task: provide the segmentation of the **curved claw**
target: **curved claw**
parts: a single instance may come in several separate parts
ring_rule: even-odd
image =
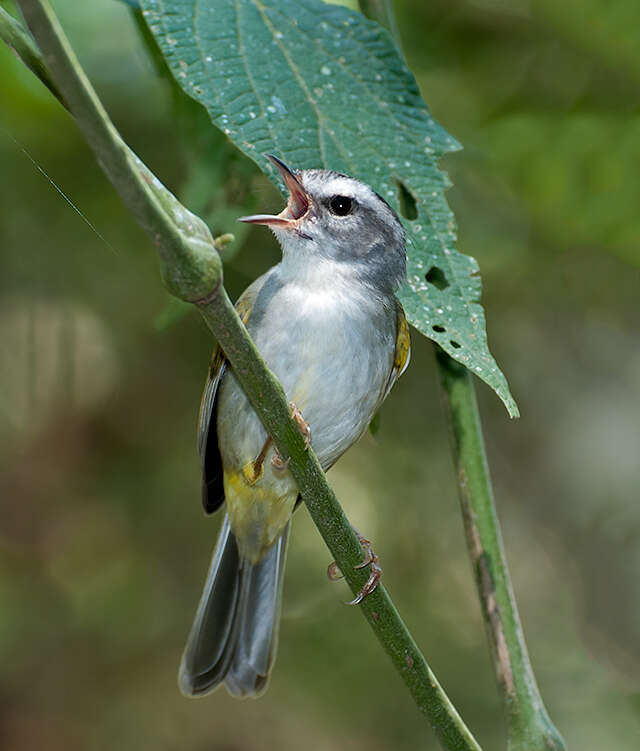
[[[356,605],[363,601],[364,598],[376,589],[382,576],[382,569],[379,563],[379,559],[373,550],[370,541],[365,538],[354,528],[356,534],[364,551],[364,558],[360,563],[354,566],[355,569],[361,569],[369,565],[371,566],[370,576],[354,599],[344,604],[348,605]],[[327,572],[328,578],[332,581],[337,581],[345,577],[340,570],[336,561],[334,561],[327,567]]]
[[[311,427],[305,420],[301,412],[293,401],[289,403],[292,418],[296,421],[297,425],[305,440],[305,449],[309,448],[311,444]]]
[[[346,603],[348,605],[356,605],[363,601],[365,597],[373,592],[377,587],[382,575],[381,567],[372,565],[372,571],[367,581],[354,599]]]
[[[359,604],[368,595],[376,589],[383,573],[380,565],[378,557],[372,548],[371,542],[354,529],[357,536],[364,551],[364,557],[361,563],[355,566],[356,569],[361,569],[370,564],[370,576],[354,599],[344,604],[353,605]]]
[[[363,568],[377,560],[377,556],[372,551],[370,542],[367,540],[362,540],[361,543],[365,551],[365,556],[363,560],[360,564],[358,564],[353,568],[359,569]]]
[[[382,576],[382,569],[377,563],[377,556],[375,556],[376,560],[371,562],[371,572],[369,577],[354,599],[346,603],[348,605],[357,605],[368,595],[372,593],[377,587]]]
[[[311,429],[309,425],[305,420],[301,412],[293,402],[290,402],[291,415],[296,422],[299,429],[303,436],[305,443],[305,450],[309,448],[311,444]],[[271,464],[274,469],[280,472],[287,470],[290,462],[290,456],[285,461],[275,447],[271,460]],[[266,449],[271,440],[269,437],[263,451]]]

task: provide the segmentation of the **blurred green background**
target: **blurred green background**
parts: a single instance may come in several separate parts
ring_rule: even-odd
[[[160,282],[154,252],[99,170],[69,116],[4,46],[0,46],[0,745],[9,750],[139,749],[246,751],[269,748],[323,750],[436,749],[434,738],[357,610],[343,606],[347,589],[325,579],[329,554],[303,508],[297,515],[290,549],[279,655],[269,690],[260,701],[237,702],[221,691],[200,701],[182,699],[175,684],[178,659],[194,613],[218,523],[200,512],[195,420],[212,341],[200,318],[171,303]],[[508,555],[533,663],[547,708],[572,749],[637,749],[640,742],[640,211],[640,11],[635,0],[446,0],[397,0],[404,52],[436,117],[466,148],[444,162],[456,186],[448,194],[459,224],[459,247],[481,262],[491,348],[510,381],[523,418],[511,422],[494,394],[477,382],[487,445]],[[381,431],[367,436],[341,460],[329,476],[352,521],[375,541],[390,592],[440,679],[486,751],[503,747],[503,724],[464,540],[431,343],[414,336],[413,363],[383,408]],[[281,200],[274,188],[210,129],[198,127],[155,70],[126,7],[111,0],[58,0],[55,5],[84,66],[125,138],[162,180],[208,219],[215,233],[237,231],[238,243],[228,251],[227,284],[233,296],[278,259],[278,249],[264,227],[246,231],[232,219],[250,209],[276,210]],[[70,198],[87,222],[63,199],[39,168]]]

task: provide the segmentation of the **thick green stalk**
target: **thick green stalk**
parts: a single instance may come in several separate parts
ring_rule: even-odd
[[[182,207],[126,146],[112,124],[82,70],[49,4],[39,0],[21,0],[21,7],[43,55],[47,70],[100,163],[127,205],[156,244],[162,262],[164,278],[174,294],[196,304],[224,351],[239,381],[283,457],[290,457],[289,469],[296,481],[311,515],[354,593],[358,592],[367,578],[367,571],[354,568],[362,557],[362,549],[325,477],[313,451],[306,448],[283,391],[260,356],[222,286],[222,272],[214,241],[200,220]],[[437,681],[384,588],[381,584],[361,605],[366,618],[409,689],[416,703],[433,727],[443,747],[451,751],[481,751],[478,745]]]
[[[495,505],[472,376],[466,368],[439,349],[437,355],[445,406],[449,420],[465,533],[488,636],[495,671],[507,718],[508,746],[511,751],[544,751],[565,749],[565,744],[550,719],[541,698],[529,658],[507,566]]]
[[[468,370],[437,347],[437,359],[449,422],[467,545],[473,566],[496,676],[507,721],[508,747],[510,751],[565,751],[565,743],[550,719],[542,700],[528,654],[504,551],[493,495],[473,380]],[[389,29],[398,45],[400,41],[391,0],[360,0],[362,11]]]
[[[55,87],[41,58],[40,52],[30,35],[23,29],[22,25],[0,6],[0,37],[53,94],[64,104],[61,96]]]
[[[137,220],[151,237],[161,257],[163,278],[170,292],[193,303],[211,292],[221,280],[221,263],[206,224],[182,206],[129,148],[113,125],[80,65],[50,6],[34,2],[20,2],[24,15],[39,46],[52,88],[59,96],[73,115],[102,168]],[[46,47],[40,41],[45,34],[49,43]],[[27,62],[34,61],[31,54]]]

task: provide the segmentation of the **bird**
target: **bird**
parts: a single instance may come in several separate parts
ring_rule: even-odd
[[[410,359],[410,336],[406,318],[396,293],[406,278],[405,228],[392,207],[366,183],[342,173],[324,169],[294,170],[274,154],[265,155],[281,175],[289,194],[287,205],[278,215],[262,214],[240,217],[238,221],[270,227],[282,247],[282,260],[253,282],[237,300],[236,309],[266,363],[283,386],[296,421],[325,471],[362,435]],[[202,696],[224,684],[233,697],[257,697],[265,691],[277,648],[286,553],[291,517],[301,498],[296,483],[244,393],[221,349],[213,352],[201,403],[198,427],[198,448],[202,469],[202,501],[206,514],[225,507],[225,514],[191,631],[182,658],[177,683],[185,696]],[[381,570],[367,540],[360,536],[366,554],[361,566],[372,564],[369,580],[354,602],[358,602],[376,587]]]

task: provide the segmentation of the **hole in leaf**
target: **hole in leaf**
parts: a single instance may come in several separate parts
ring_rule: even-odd
[[[457,342],[453,340],[451,340],[450,343],[451,346],[456,349],[461,347],[461,345]]]
[[[433,325],[432,328],[432,330],[438,333],[442,333],[446,331],[445,327],[444,327],[440,325]]]
[[[399,209],[402,216],[410,221],[417,219],[418,214],[417,210],[417,206],[415,198],[411,192],[402,181],[395,179],[394,180],[398,188],[398,193]]]
[[[439,267],[434,266],[425,274],[426,281],[433,285],[440,290],[443,290],[449,287],[449,282],[448,282],[444,273]]]

